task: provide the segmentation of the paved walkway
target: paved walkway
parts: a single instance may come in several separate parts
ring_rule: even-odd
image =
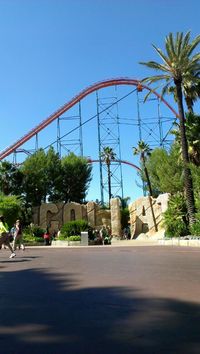
[[[0,275],[1,279],[0,316],[0,353],[5,354],[126,354],[188,354],[199,353],[200,343],[199,329],[200,297],[199,267],[200,261],[200,249],[193,248],[153,246],[133,247],[104,247],[70,248],[55,249],[51,247],[33,248],[27,248],[25,252],[18,250],[16,259],[8,260],[9,250],[0,250]]]

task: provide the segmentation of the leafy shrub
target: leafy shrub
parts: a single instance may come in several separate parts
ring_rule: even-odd
[[[81,236],[78,235],[66,237],[66,236],[61,234],[57,239],[59,240],[68,241],[68,242],[71,241],[81,241]]]
[[[43,238],[39,237],[36,237],[30,234],[26,234],[28,233],[24,234],[23,235],[23,240],[25,244],[27,244],[34,245],[39,243],[43,243]]]
[[[184,236],[188,234],[189,233],[188,226],[187,215],[187,211],[186,202],[184,196],[180,193],[176,193],[176,194],[170,197],[167,211],[164,214],[164,224],[166,231],[166,236],[169,237],[175,237]]]
[[[13,225],[19,215],[20,211],[21,205],[22,204],[20,198],[19,198],[16,196],[5,196],[2,194],[0,194],[0,214],[4,215],[6,221],[10,227]]]
[[[26,245],[27,244],[34,244],[43,243],[44,240],[43,237],[45,230],[37,226],[27,226],[27,227],[23,229],[23,239]]]
[[[39,238],[43,238],[44,232],[45,234],[45,229],[43,229],[38,226],[32,225],[34,226],[30,225],[26,227],[23,231],[24,234],[32,235],[34,237]]]
[[[70,236],[68,239],[68,241],[81,241],[81,236]]]
[[[75,220],[77,221],[72,221],[68,222],[62,226],[61,231],[62,238],[63,237],[68,238],[70,236],[74,236],[81,235],[81,231],[86,231],[88,229],[88,225],[87,221],[83,220]]]
[[[191,235],[198,236],[200,236],[200,220],[197,221],[197,222],[191,225],[190,226],[190,231]]]

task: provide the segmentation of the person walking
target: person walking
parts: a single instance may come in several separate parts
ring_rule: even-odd
[[[25,247],[23,243],[22,236],[23,238],[22,230],[22,226],[20,220],[16,220],[14,235],[13,248],[15,252],[16,248],[17,242],[19,243],[19,249],[25,250]]]
[[[9,258],[14,258],[16,255],[13,250],[12,246],[10,245],[9,234],[9,228],[5,220],[3,215],[1,215],[0,218],[0,248],[1,248],[3,244],[7,246],[8,246],[9,250],[10,248],[11,254]]]

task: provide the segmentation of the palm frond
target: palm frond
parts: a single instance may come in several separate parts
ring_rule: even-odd
[[[165,44],[166,50],[171,62],[173,61],[174,57],[176,57],[176,54],[174,45],[173,36],[171,32],[167,37],[166,35]]]
[[[150,95],[156,91],[160,86],[156,86],[158,87],[149,90],[149,91],[145,96],[143,100],[144,104],[146,102]]]
[[[141,64],[153,69],[162,71],[166,72],[170,71],[167,69],[169,68],[165,66],[154,61],[150,61],[148,62],[138,62]]]
[[[161,49],[156,47],[156,46],[152,44],[153,47],[159,55],[164,62],[165,64],[166,62],[168,68],[169,67],[171,66],[171,62],[170,61],[167,57],[168,56],[165,56]]]
[[[168,80],[172,77],[168,75],[155,75],[157,76],[153,76],[142,79],[141,82],[146,82],[151,83],[163,80]]]
[[[177,57],[179,57],[181,52],[181,47],[183,35],[183,32],[179,33],[181,32],[177,32],[176,39],[175,43],[176,43],[175,45],[176,49]]]
[[[189,47],[188,55],[189,57],[200,42],[200,35],[198,35],[191,43]]]
[[[185,36],[182,40],[180,53],[179,56],[179,62],[181,63],[185,61],[185,59],[188,60],[189,54],[188,56],[188,51],[190,46],[189,44],[190,36],[190,32],[191,31],[187,32]]]
[[[166,93],[169,92],[169,88],[172,82],[172,80],[170,80],[163,88],[161,92],[161,97],[165,96]]]

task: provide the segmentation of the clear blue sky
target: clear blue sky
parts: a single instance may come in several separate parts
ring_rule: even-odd
[[[200,4],[199,0],[184,1],[178,0],[38,0],[0,0],[0,44],[1,48],[0,63],[0,104],[1,132],[0,149],[2,150],[14,142],[86,87],[94,83],[108,78],[125,76],[140,79],[152,72],[139,64],[139,61],[146,61],[157,58],[151,45],[153,43],[163,49],[164,38],[169,32],[186,31],[191,30],[192,37],[199,35],[199,24]],[[139,196],[142,192],[130,187],[127,181],[127,189],[124,196],[129,196],[133,199]],[[93,188],[87,197],[94,199],[99,197]],[[87,155],[93,154],[87,151]],[[130,146],[134,145],[130,141]]]

